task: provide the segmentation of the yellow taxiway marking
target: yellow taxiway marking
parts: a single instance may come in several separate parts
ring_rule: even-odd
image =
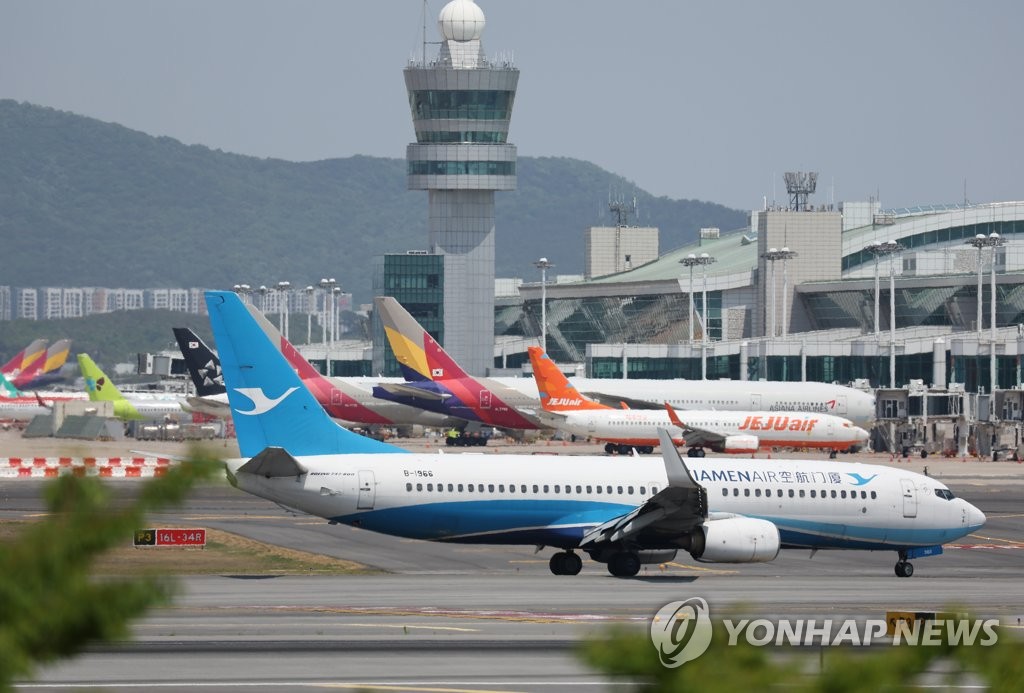
[[[685,570],[690,570],[709,573],[710,574],[735,574],[739,572],[735,570],[727,570],[710,568],[681,564],[674,562],[668,562],[667,566],[673,567]]]
[[[360,684],[350,684],[338,683],[336,684],[324,684],[325,687],[351,690],[367,690],[372,691],[376,690],[391,691],[406,691],[422,693],[517,693],[508,689],[497,690],[487,689],[414,686],[373,684],[362,683]]]

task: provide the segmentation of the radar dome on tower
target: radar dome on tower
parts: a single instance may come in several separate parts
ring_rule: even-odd
[[[441,9],[438,21],[439,29],[444,39],[462,42],[480,40],[485,24],[484,12],[471,0],[452,0]]]

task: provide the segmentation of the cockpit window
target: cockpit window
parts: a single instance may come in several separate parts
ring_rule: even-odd
[[[955,498],[954,494],[948,489],[935,489],[935,495],[946,500],[951,500]]]

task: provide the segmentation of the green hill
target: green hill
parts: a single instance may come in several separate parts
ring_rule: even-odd
[[[405,160],[359,156],[305,163],[240,156],[146,134],[70,113],[9,100],[0,102],[0,227],[5,259],[0,284],[20,286],[228,287],[235,283],[266,284],[286,279],[299,286],[333,275],[360,303],[370,300],[373,257],[427,246],[427,196],[421,191],[406,191]],[[641,224],[660,226],[663,251],[692,240],[703,225],[734,229],[745,224],[745,213],[706,202],[651,197],[626,180],[579,159],[520,157],[518,167],[518,191],[497,196],[497,276],[535,277],[532,261],[543,255],[554,261],[560,273],[583,272],[583,228],[610,220],[604,210],[609,193],[638,198]]]

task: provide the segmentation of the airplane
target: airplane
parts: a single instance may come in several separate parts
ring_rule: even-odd
[[[375,307],[382,320],[387,338],[400,365],[405,382],[382,382],[372,388],[374,396],[381,399],[402,403],[487,426],[526,430],[546,428],[529,410],[537,405],[537,396],[528,396],[493,379],[473,377],[466,373],[419,323],[393,297],[375,297]]]
[[[572,378],[577,390],[602,403],[617,407],[624,402],[631,408],[662,410],[666,401],[677,410],[709,410],[817,413],[841,416],[864,429],[870,429],[875,419],[876,404],[873,393],[828,383],[767,381],[654,379],[616,379]],[[435,355],[439,352],[447,357],[426,331],[392,298],[376,298],[375,305],[385,325],[386,333],[408,383],[393,385],[381,384],[374,394],[398,400],[404,394],[406,403],[447,409],[473,421],[502,406],[493,402],[494,393],[500,392],[500,400],[510,407],[525,408],[536,407],[539,394],[533,378],[475,377],[464,375],[453,380],[461,387],[456,393],[448,384],[452,379],[450,367]],[[529,427],[537,427],[537,421],[531,421]],[[517,428],[513,421],[506,426]]]
[[[242,456],[225,462],[229,483],[248,493],[330,521],[406,538],[463,543],[550,546],[558,549],[548,563],[554,575],[578,575],[583,564],[580,551],[619,577],[636,576],[642,564],[672,560],[680,549],[702,562],[746,563],[772,561],[782,548],[889,550],[897,552],[896,575],[906,578],[914,574],[912,559],[941,554],[943,545],[982,528],[986,515],[937,480],[899,468],[828,461],[707,458],[684,462],[665,431],[660,432],[662,458],[494,454],[417,454],[352,433],[331,420],[233,292],[211,290],[205,294]]]
[[[44,339],[36,339],[2,366],[0,366],[0,373],[12,381],[22,373],[36,366],[44,357],[48,340]]]
[[[249,310],[273,343],[279,344],[282,352],[330,415],[351,425],[371,426],[420,425],[438,427],[449,427],[462,421],[417,408],[376,399],[370,389],[359,387],[341,378],[325,378],[277,330],[256,307],[249,305]],[[197,389],[197,396],[187,398],[188,407],[194,410],[224,418],[230,415],[217,355],[188,328],[173,328],[188,369]]]
[[[28,368],[22,370],[12,381],[15,386],[24,389],[36,388],[62,381],[60,370],[64,365],[70,352],[71,339],[62,339],[49,346],[45,353],[45,356],[38,359]]]
[[[82,398],[73,394],[50,395],[44,398],[37,393],[31,394],[21,391],[16,387],[0,372],[0,415],[0,420],[12,421],[29,421],[37,415],[50,414],[55,403],[72,400],[81,400]]]
[[[77,359],[83,376],[90,401],[113,401],[114,415],[121,420],[136,420],[157,421],[169,416],[178,415],[184,413],[183,400],[176,397],[172,398],[140,397],[126,398],[86,353],[79,353]]]
[[[832,458],[837,451],[844,451],[865,444],[869,437],[868,432],[839,417],[823,414],[777,413],[686,410],[680,416],[669,404],[662,410],[616,408],[596,402],[580,394],[540,347],[530,346],[528,352],[544,412],[541,416],[566,433],[606,441],[605,452],[627,454],[634,446],[641,454],[650,454],[658,443],[658,429],[667,429],[675,445],[688,445],[689,457],[704,457],[706,447],[716,452],[737,453],[755,452],[761,448],[783,447],[828,448]]]

